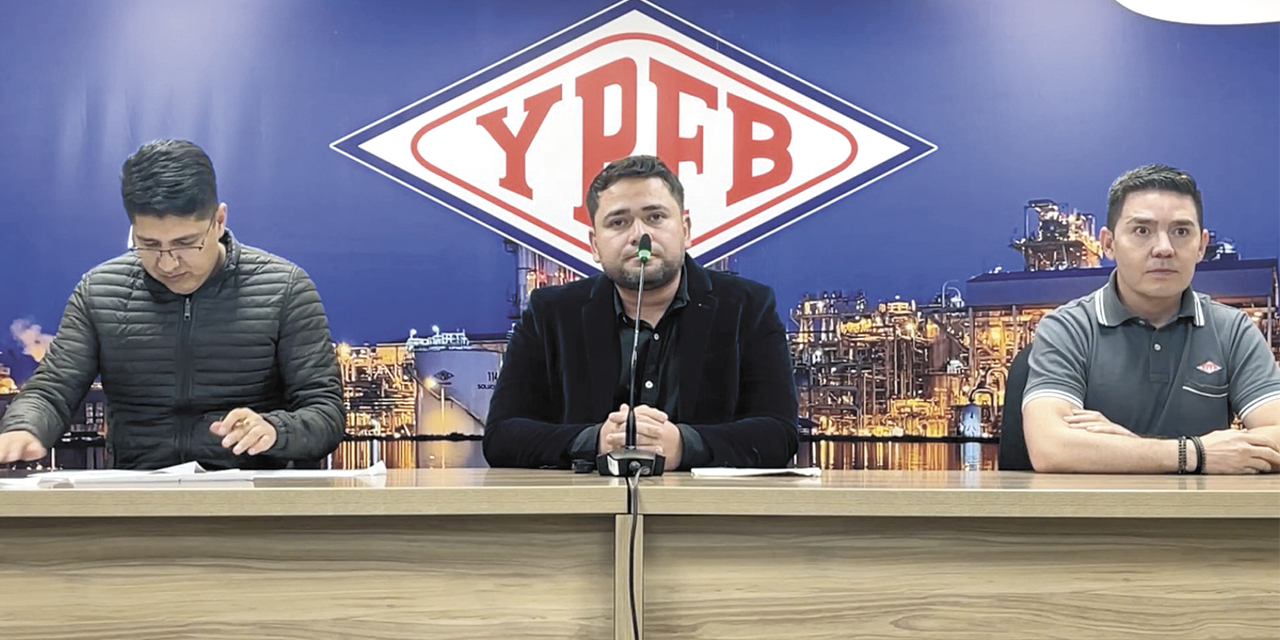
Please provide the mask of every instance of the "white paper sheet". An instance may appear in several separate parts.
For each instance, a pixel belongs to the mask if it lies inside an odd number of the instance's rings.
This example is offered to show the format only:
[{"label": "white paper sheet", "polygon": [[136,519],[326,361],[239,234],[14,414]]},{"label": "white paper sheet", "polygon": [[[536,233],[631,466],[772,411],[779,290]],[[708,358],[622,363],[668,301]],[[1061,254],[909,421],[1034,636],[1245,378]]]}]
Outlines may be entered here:
[{"label": "white paper sheet", "polygon": [[307,479],[352,478],[386,476],[386,465],[381,461],[366,469],[312,470],[247,470],[235,469],[208,471],[195,461],[151,471],[107,470],[83,470],[55,471],[33,474],[23,478],[0,478],[0,488],[32,488],[68,485],[79,487],[119,484],[202,483],[208,482],[251,481],[259,478],[288,479]]},{"label": "white paper sheet", "polygon": [[747,468],[711,467],[709,468],[695,468],[691,469],[692,476],[702,478],[726,478],[772,476],[787,476],[820,477],[821,469],[816,467],[800,468]]}]

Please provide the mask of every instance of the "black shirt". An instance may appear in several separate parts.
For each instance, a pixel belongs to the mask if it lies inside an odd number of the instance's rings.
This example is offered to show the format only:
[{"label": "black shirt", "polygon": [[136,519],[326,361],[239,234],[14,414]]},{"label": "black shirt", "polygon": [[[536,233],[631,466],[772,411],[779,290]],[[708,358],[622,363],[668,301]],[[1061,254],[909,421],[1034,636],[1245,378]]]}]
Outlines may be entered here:
[{"label": "black shirt", "polygon": [[[667,414],[670,421],[677,422],[676,409],[678,405],[679,373],[678,363],[679,321],[682,309],[689,303],[687,285],[682,273],[679,287],[671,303],[655,328],[640,319],[639,338],[636,342],[636,404],[657,408]],[[631,355],[636,333],[636,320],[627,315],[620,296],[615,288],[615,308],[618,327],[622,366],[612,406],[631,405],[630,372]]]},{"label": "black shirt", "polygon": [[[639,339],[636,348],[636,404],[656,408],[667,414],[669,421],[676,424],[681,433],[683,452],[680,466],[685,469],[705,464],[711,456],[700,434],[695,430],[679,422],[677,412],[680,381],[679,374],[679,326],[683,308],[689,303],[687,280],[682,269],[676,294],[657,326],[653,327],[643,320],[639,320]],[[621,364],[613,407],[631,403],[630,371],[631,355],[636,333],[636,319],[629,317],[615,287],[614,295]],[[575,459],[594,460],[597,455],[599,424],[583,430],[573,442],[570,454]]]}]

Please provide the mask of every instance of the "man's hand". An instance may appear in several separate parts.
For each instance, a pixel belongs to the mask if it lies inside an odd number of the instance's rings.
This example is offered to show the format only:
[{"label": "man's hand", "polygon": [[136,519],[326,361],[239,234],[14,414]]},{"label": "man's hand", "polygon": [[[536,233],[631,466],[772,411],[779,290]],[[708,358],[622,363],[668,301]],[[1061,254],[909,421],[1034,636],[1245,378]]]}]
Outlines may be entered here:
[{"label": "man's hand", "polygon": [[[1226,429],[1212,432],[1200,438],[1205,450],[1205,462],[1198,463],[1204,474],[1245,474],[1275,472],[1280,471],[1280,453],[1275,442],[1264,436],[1244,431]],[[1193,454],[1195,448],[1188,446],[1188,453]],[[1188,463],[1189,467],[1194,468],[1194,464]]]},{"label": "man's hand", "polygon": [[[629,407],[624,402],[618,410],[610,414],[601,425],[598,436],[598,454],[603,454],[617,448],[621,448],[625,442],[626,419]],[[613,443],[613,435],[619,435],[620,439],[615,447]]]},{"label": "man's hand", "polygon": [[0,464],[22,461],[33,461],[41,459],[46,455],[47,451],[34,434],[24,430],[16,430],[0,435]]},{"label": "man's hand", "polygon": [[[683,453],[683,443],[679,428],[668,420],[667,413],[645,405],[635,407],[636,433],[636,448],[653,452],[663,455],[665,459],[664,470],[673,470],[679,467]],[[623,427],[619,432],[608,436],[609,449],[620,448],[625,445],[625,427],[626,413],[624,405],[622,410],[609,416],[621,415]]]},{"label": "man's hand", "polygon": [[1110,421],[1106,416],[1097,411],[1078,409],[1074,409],[1071,414],[1063,418],[1067,425],[1072,428],[1085,430],[1094,433],[1100,433],[1128,437],[1140,437],[1127,429]]},{"label": "man's hand", "polygon": [[250,455],[257,455],[266,451],[276,442],[277,434],[275,427],[261,416],[249,408],[236,408],[229,412],[222,420],[213,422],[210,426],[210,430],[214,435],[223,436],[221,444],[224,448],[231,448],[235,456],[246,452]]}]

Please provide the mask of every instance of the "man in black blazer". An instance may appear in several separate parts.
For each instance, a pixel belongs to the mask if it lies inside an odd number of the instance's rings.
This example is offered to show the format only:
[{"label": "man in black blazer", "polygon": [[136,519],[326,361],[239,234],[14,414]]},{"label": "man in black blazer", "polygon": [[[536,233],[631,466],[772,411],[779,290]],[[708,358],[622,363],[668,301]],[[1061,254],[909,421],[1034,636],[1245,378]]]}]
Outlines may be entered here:
[{"label": "man in black blazer", "polygon": [[[630,392],[629,364],[633,340],[639,331],[636,383],[636,448],[662,453],[668,471],[703,466],[780,467],[790,463],[797,449],[797,401],[785,334],[770,287],[739,277],[705,270],[684,253],[690,245],[690,219],[683,206],[683,188],[674,174],[655,156],[633,156],[611,163],[592,181],[585,199],[593,223],[589,238],[594,257],[605,273],[561,286],[536,290],[514,330],[494,392],[484,434],[484,453],[491,467],[568,468],[574,460],[595,460],[597,454],[623,447]],[[646,233],[652,238],[652,257],[644,264],[637,257],[639,238]],[[638,326],[636,304],[642,267],[645,281]]]}]

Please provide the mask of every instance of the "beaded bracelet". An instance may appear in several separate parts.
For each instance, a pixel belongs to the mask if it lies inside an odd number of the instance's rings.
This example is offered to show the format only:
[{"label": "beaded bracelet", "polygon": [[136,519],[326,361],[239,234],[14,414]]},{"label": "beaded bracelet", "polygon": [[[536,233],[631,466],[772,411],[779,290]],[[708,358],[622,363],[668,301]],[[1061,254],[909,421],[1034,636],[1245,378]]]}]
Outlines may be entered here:
[{"label": "beaded bracelet", "polygon": [[1194,446],[1197,454],[1197,466],[1189,473],[1196,474],[1204,474],[1206,466],[1205,450],[1203,445],[1199,436],[1190,436],[1190,440]]},{"label": "beaded bracelet", "polygon": [[1178,441],[1178,474],[1186,474],[1187,470],[1186,466],[1187,462],[1187,452],[1186,448],[1187,440],[1187,436],[1179,436]]}]

